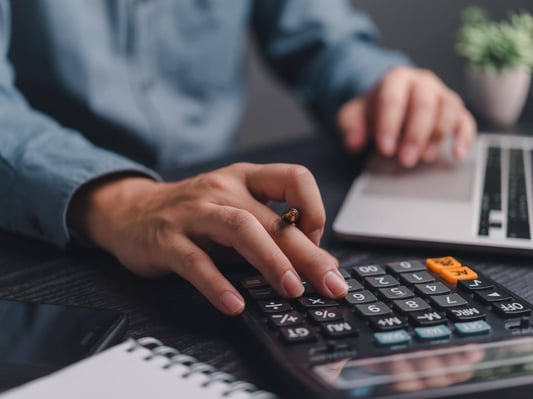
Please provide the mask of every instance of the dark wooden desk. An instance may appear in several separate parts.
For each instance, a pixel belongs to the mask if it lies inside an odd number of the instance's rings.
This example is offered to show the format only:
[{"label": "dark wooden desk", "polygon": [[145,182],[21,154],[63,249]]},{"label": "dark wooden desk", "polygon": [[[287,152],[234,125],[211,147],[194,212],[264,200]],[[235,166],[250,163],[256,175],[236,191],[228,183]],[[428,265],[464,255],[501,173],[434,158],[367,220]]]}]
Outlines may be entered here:
[{"label": "dark wooden desk", "polygon": [[[126,271],[112,258],[102,253],[78,250],[62,251],[36,241],[0,232],[0,297],[5,298],[63,304],[84,305],[115,309],[126,313],[129,319],[128,336],[155,336],[164,342],[236,376],[248,380],[282,395],[287,391],[260,360],[246,355],[254,351],[236,319],[222,316],[186,282],[174,276],[156,280],[141,279]],[[449,254],[442,251],[346,244],[335,240],[330,231],[330,225],[350,183],[361,167],[361,159],[351,159],[343,155],[336,145],[317,137],[222,159],[215,162],[182,171],[181,175],[189,175],[240,160],[259,162],[295,162],[304,164],[314,172],[321,189],[328,216],[328,226],[323,244],[342,259],[357,257],[363,263],[383,262],[388,260],[416,258]],[[464,261],[484,271],[527,299],[533,302],[533,258],[498,256],[479,253],[454,253]],[[242,273],[242,267],[229,268],[224,271],[231,275]]]}]

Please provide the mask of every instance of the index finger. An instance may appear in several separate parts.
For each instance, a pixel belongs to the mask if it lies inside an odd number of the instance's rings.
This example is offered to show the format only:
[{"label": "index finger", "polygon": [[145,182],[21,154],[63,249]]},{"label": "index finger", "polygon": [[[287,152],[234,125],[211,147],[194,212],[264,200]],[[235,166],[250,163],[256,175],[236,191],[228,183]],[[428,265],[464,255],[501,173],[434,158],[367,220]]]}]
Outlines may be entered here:
[{"label": "index finger", "polygon": [[408,96],[410,89],[411,82],[408,75],[401,69],[395,69],[385,76],[378,88],[376,94],[374,108],[372,112],[374,113],[375,127],[376,143],[380,151],[383,155],[390,156],[394,155],[397,150],[400,135],[405,119],[408,103]]},{"label": "index finger", "polygon": [[455,157],[460,160],[465,157],[473,142],[475,138],[477,130],[476,122],[472,115],[467,111],[465,110],[457,125],[455,138],[454,149],[453,149]]},{"label": "index finger", "polygon": [[246,184],[252,194],[257,198],[279,201],[286,201],[289,206],[298,208],[301,222],[297,225],[303,233],[318,245],[324,229],[326,214],[318,186],[312,174],[308,169],[301,165],[285,164],[256,165],[250,165],[246,178]]}]

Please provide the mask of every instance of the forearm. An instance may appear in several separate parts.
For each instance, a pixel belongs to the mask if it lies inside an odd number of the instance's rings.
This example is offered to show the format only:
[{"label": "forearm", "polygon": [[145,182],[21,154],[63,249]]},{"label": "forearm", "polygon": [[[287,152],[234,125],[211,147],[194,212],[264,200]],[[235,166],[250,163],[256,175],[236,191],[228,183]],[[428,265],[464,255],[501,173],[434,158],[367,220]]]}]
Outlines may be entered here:
[{"label": "forearm", "polygon": [[45,240],[64,247],[70,238],[66,222],[67,209],[71,198],[78,189],[89,182],[104,176],[120,172],[143,174],[157,179],[156,174],[148,169],[125,158],[94,146],[78,132],[64,128],[48,117],[32,109],[15,86],[13,69],[7,57],[10,39],[10,2],[2,1],[0,5],[0,228]]},{"label": "forearm", "polygon": [[298,0],[283,1],[277,0],[257,0],[254,9],[254,26],[262,53],[274,69],[295,91],[302,101],[312,110],[312,114],[320,121],[330,127],[335,125],[334,120],[337,111],[344,102],[365,92],[374,87],[384,74],[394,66],[411,64],[410,60],[401,53],[384,49],[380,46],[378,32],[371,20],[363,13],[354,10],[346,0],[323,1],[319,0],[307,2],[305,6]]}]

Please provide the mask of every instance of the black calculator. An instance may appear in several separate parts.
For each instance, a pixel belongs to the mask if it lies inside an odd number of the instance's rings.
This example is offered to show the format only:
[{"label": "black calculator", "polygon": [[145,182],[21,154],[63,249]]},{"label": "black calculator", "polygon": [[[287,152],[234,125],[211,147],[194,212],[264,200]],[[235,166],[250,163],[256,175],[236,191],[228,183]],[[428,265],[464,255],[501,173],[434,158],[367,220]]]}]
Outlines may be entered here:
[{"label": "black calculator", "polygon": [[514,392],[509,398],[533,398],[533,331],[531,315],[532,305],[487,277],[451,256],[415,260],[400,260],[383,264],[366,264],[340,268],[349,287],[348,296],[338,301],[323,297],[304,281],[305,292],[302,297],[292,300],[282,299],[261,276],[249,276],[238,281],[240,289],[247,299],[248,306],[242,316],[244,323],[268,354],[282,374],[291,375],[297,398],[439,398],[450,397],[501,398],[504,392]]}]

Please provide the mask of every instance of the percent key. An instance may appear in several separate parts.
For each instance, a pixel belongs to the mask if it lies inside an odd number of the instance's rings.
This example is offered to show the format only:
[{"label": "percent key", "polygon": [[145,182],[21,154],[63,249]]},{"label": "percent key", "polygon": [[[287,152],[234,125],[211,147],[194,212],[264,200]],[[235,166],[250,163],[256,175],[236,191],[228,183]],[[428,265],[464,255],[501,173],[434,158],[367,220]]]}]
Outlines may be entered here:
[{"label": "percent key", "polygon": [[308,311],[313,321],[318,322],[326,322],[343,319],[343,315],[339,309],[331,308],[324,308]]}]

